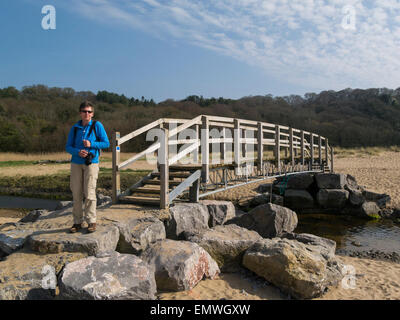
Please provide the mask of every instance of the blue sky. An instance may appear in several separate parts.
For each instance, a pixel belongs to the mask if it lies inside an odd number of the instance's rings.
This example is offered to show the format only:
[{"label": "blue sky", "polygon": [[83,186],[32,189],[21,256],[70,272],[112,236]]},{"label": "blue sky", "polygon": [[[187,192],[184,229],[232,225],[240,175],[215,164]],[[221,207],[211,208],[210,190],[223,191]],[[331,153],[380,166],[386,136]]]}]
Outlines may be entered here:
[{"label": "blue sky", "polygon": [[[0,37],[1,41],[0,60],[0,87],[14,86],[20,89],[23,85],[44,84],[50,87],[71,87],[77,90],[105,90],[136,97],[144,96],[160,101],[170,98],[182,99],[191,94],[213,97],[239,98],[244,96],[272,94],[276,96],[352,88],[386,87],[395,89],[400,86],[400,1],[322,0],[168,0],[1,0],[0,5]],[[41,12],[43,5],[53,5],[56,10],[56,30],[42,30],[41,23],[44,16]],[[354,22],[353,29],[343,24],[343,19],[352,15],[347,22]]]}]

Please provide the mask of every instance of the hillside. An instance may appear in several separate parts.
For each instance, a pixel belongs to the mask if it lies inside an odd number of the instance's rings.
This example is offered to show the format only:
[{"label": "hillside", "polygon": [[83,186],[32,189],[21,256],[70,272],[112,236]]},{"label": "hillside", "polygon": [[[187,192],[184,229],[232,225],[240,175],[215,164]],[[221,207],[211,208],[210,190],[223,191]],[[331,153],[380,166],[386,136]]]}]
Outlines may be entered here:
[{"label": "hillside", "polygon": [[[103,123],[110,138],[113,130],[117,129],[123,135],[161,117],[182,118],[192,118],[200,114],[206,114],[258,120],[286,125],[318,133],[329,138],[330,144],[343,147],[389,146],[400,144],[400,89],[347,89],[340,91],[324,91],[318,94],[309,92],[303,97],[294,95],[282,97],[264,96],[250,96],[235,100],[231,99],[215,98],[206,99],[198,96],[190,96],[181,101],[169,100],[156,103],[152,100],[132,98],[101,90],[96,94],[88,91],[77,92],[70,88],[49,88],[43,85],[34,85],[18,90],[13,87],[0,89],[0,151],[29,152],[52,152],[63,151],[69,129],[79,118],[78,107],[82,100],[91,100],[96,105],[95,118]],[[143,147],[144,139],[123,146],[125,152],[135,152]]]}]

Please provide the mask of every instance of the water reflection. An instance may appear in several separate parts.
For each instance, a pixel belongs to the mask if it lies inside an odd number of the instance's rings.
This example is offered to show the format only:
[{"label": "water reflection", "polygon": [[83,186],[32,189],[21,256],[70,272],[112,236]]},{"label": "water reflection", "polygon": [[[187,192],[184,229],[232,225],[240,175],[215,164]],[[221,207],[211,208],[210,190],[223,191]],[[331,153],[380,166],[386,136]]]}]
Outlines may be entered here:
[{"label": "water reflection", "polygon": [[400,253],[400,227],[390,220],[376,220],[370,221],[347,216],[339,216],[323,214],[298,214],[299,223],[295,231],[297,233],[309,233],[335,240],[337,244],[337,249],[345,249],[355,251],[361,251],[377,250],[389,253],[394,252]]}]

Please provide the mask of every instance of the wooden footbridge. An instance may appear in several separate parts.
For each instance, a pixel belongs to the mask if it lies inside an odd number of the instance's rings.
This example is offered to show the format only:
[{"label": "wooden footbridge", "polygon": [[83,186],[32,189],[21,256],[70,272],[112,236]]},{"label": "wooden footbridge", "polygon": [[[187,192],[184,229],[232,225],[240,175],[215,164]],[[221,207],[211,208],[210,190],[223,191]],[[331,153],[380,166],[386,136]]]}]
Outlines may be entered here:
[{"label": "wooden footbridge", "polygon": [[[122,137],[119,132],[113,132],[112,187],[113,202],[147,204],[166,208],[175,200],[196,202],[201,198],[211,194],[266,179],[312,171],[333,171],[333,148],[329,146],[327,138],[317,134],[277,124],[215,116],[201,115],[191,119],[159,119]],[[120,187],[120,170],[149,155],[156,155],[155,170],[123,192]],[[153,142],[149,147],[124,162],[120,162],[120,153],[122,144],[145,133],[148,140]]]}]

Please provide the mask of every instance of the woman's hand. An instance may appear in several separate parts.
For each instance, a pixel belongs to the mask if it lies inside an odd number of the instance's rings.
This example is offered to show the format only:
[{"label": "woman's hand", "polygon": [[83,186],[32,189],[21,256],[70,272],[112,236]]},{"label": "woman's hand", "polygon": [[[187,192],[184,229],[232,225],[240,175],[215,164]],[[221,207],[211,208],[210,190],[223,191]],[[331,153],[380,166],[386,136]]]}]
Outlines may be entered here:
[{"label": "woman's hand", "polygon": [[84,158],[88,155],[88,151],[84,150],[80,150],[79,155],[80,157]]},{"label": "woman's hand", "polygon": [[85,148],[86,147],[90,148],[91,146],[91,142],[88,140],[83,140],[83,144]]}]

